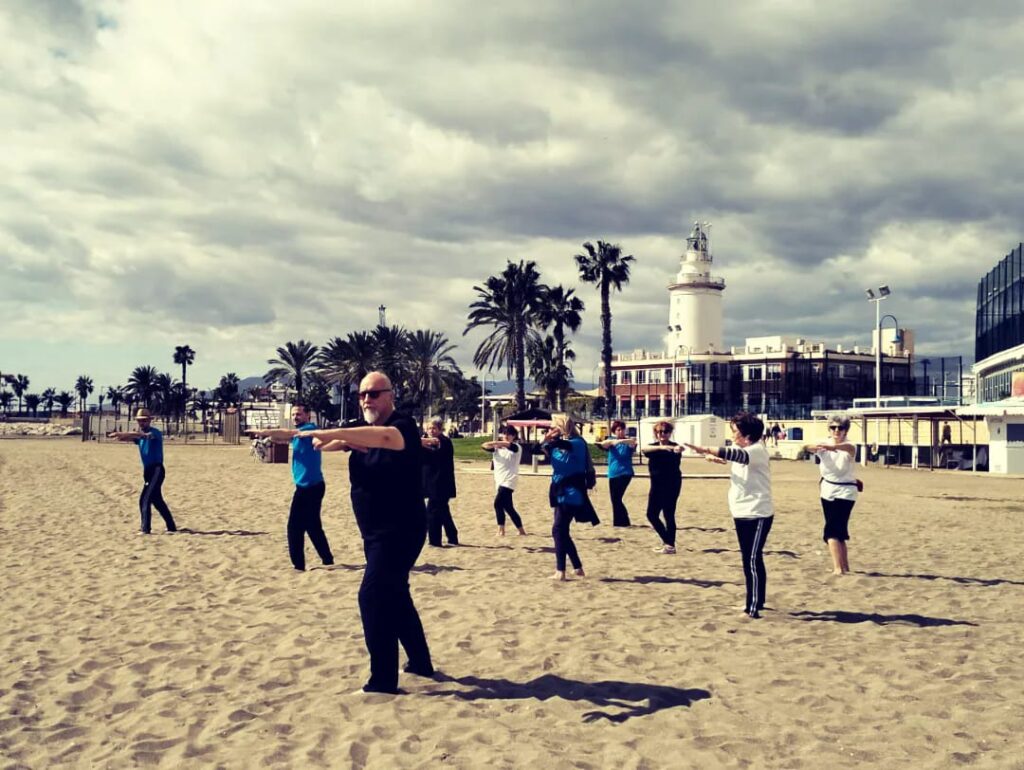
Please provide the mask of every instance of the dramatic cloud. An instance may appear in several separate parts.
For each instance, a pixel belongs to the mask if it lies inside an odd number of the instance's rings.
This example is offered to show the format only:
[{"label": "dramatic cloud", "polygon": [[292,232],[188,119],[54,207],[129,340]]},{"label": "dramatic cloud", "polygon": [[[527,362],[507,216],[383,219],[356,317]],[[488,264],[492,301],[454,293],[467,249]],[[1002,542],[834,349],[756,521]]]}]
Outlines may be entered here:
[{"label": "dramatic cloud", "polygon": [[0,370],[26,372],[39,387],[68,387],[81,372],[104,384],[122,383],[133,365],[148,363],[170,371],[174,344],[198,350],[192,381],[211,386],[225,371],[260,374],[277,345],[301,338],[317,341],[374,325],[381,304],[390,323],[441,330],[459,345],[456,358],[467,366],[480,334],[462,335],[473,286],[503,269],[506,259],[535,259],[546,281],[574,286],[589,306],[576,344],[578,378],[589,380],[600,340],[596,292],[578,283],[572,259],[585,240],[612,240],[637,257],[631,283],[613,301],[616,348],[660,347],[667,311],[667,292],[692,220],[711,220],[717,272],[725,277],[726,343],[773,332],[845,344],[867,344],[874,315],[862,288],[888,282],[894,290],[885,308],[914,330],[921,355],[972,354],[976,281],[1022,238],[1024,83],[1019,47],[1024,21],[1016,1],[967,6],[947,0],[875,0],[839,7],[794,1],[590,3],[330,3],[323,0],[157,3],[140,0],[20,0],[0,8],[0,109],[5,117],[4,192],[0,213]]}]

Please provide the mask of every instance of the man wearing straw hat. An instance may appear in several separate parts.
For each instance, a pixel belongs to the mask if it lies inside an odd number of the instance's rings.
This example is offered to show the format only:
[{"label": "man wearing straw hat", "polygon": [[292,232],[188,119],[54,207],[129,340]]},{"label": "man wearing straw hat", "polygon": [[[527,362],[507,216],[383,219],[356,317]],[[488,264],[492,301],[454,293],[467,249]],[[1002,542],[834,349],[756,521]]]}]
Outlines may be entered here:
[{"label": "man wearing straw hat", "polygon": [[124,442],[133,442],[138,446],[143,467],[144,484],[139,500],[141,519],[141,527],[140,534],[151,534],[151,509],[154,505],[162,517],[169,533],[177,530],[172,514],[162,496],[161,489],[166,474],[163,462],[163,437],[161,431],[151,425],[152,415],[149,409],[141,408],[136,412],[137,431],[107,433],[108,437]]}]

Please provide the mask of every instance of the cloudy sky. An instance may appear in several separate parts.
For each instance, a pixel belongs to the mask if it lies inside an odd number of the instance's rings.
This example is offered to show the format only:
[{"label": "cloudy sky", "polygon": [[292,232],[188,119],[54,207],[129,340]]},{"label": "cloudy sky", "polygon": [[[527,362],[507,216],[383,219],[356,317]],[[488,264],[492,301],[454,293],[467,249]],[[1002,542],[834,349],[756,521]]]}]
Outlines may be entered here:
[{"label": "cloudy sky", "polygon": [[0,171],[0,371],[28,373],[34,390],[69,387],[80,373],[101,385],[120,384],[139,363],[171,371],[173,346],[189,343],[198,353],[189,380],[207,388],[224,373],[262,374],[276,346],[301,337],[316,342],[373,326],[383,303],[389,323],[440,330],[459,343],[457,359],[469,368],[478,335],[461,336],[474,287],[511,260],[535,259],[546,282],[574,286],[589,307],[576,341],[578,379],[590,380],[599,344],[598,300],[592,286],[579,286],[572,258],[587,240],[615,241],[636,258],[631,284],[613,300],[615,349],[659,348],[667,317],[667,292],[692,220],[711,221],[716,273],[725,277],[726,345],[759,334],[788,334],[846,344],[867,344],[875,316],[862,288],[888,282],[894,292],[883,308],[916,331],[919,355],[972,354],[976,281],[1021,240],[1024,193],[1024,17],[1017,1],[865,0],[825,4],[803,0],[479,3],[474,1],[221,0],[9,0],[0,7]]}]

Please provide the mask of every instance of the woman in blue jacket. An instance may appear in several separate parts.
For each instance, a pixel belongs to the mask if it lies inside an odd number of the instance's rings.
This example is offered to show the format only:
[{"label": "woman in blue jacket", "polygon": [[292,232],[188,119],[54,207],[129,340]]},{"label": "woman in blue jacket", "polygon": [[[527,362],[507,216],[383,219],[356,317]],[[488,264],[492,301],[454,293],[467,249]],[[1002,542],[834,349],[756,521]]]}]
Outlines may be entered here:
[{"label": "woman in blue jacket", "polygon": [[555,514],[552,532],[555,547],[556,569],[552,579],[566,581],[566,559],[570,561],[577,576],[586,577],[575,545],[570,534],[570,527],[574,518],[588,521],[591,516],[586,495],[586,464],[588,451],[586,443],[579,434],[575,424],[566,414],[557,414],[552,416],[552,426],[542,442],[542,448],[549,456],[552,468],[552,479],[549,497]]}]

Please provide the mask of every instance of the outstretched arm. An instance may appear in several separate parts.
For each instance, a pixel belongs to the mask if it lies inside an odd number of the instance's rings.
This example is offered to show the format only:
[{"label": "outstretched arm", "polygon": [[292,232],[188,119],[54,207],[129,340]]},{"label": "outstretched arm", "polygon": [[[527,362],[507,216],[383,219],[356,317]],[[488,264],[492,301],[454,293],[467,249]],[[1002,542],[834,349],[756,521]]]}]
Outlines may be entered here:
[{"label": "outstretched arm", "polygon": [[122,432],[111,432],[106,434],[108,438],[124,442],[137,441],[135,440],[145,439],[150,437],[149,433],[144,433],[137,431],[126,431]]},{"label": "outstretched arm", "polygon": [[379,448],[397,451],[405,450],[405,441],[400,431],[392,426],[361,426],[359,427],[327,429],[295,432],[294,435],[302,439],[310,439],[317,438],[325,442],[340,440],[344,441],[351,446],[360,446],[368,449]]},{"label": "outstretched arm", "polygon": [[656,445],[654,446],[647,446],[642,449],[642,454],[648,455],[652,452],[665,451],[681,454],[684,450],[684,445]]},{"label": "outstretched arm", "polygon": [[280,428],[276,429],[252,430],[247,432],[254,436],[262,438],[267,438],[276,443],[288,443],[291,439],[298,431],[294,429],[287,429]]},{"label": "outstretched arm", "polygon": [[344,451],[346,452],[351,451],[367,452],[366,447],[355,445],[343,440],[336,440],[325,442],[314,437],[313,442],[313,447],[315,451],[327,452]]}]

